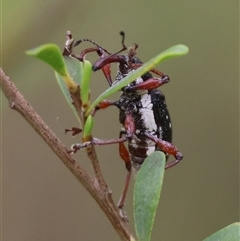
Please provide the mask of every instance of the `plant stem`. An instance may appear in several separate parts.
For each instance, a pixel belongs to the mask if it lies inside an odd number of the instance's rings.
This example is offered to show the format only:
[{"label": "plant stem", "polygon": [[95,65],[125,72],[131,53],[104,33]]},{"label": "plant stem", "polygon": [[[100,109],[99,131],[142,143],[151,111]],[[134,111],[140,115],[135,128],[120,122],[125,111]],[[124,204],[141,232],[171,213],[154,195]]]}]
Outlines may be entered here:
[{"label": "plant stem", "polygon": [[52,131],[41,118],[18,90],[14,84],[0,67],[0,86],[7,99],[9,100],[10,108],[20,113],[23,117],[34,129],[59,158],[80,182],[95,200],[106,215],[114,228],[120,237],[124,241],[129,241],[131,234],[126,223],[122,220],[119,214],[118,209],[114,203],[112,199],[111,192],[107,186],[103,178],[101,172],[96,174],[100,169],[96,154],[94,147],[91,145],[90,153],[90,157],[95,166],[94,168],[95,172],[98,185],[96,185],[96,180],[91,177],[76,161],[71,154],[69,154],[67,149],[60,140]]}]

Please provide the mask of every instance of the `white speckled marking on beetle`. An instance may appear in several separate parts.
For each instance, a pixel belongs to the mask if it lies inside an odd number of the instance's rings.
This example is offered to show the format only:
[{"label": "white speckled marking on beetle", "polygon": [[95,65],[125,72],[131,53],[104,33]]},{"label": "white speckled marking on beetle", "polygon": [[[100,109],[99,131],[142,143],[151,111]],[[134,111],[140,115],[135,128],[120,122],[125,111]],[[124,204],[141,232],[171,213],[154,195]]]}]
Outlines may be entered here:
[{"label": "white speckled marking on beetle", "polygon": [[146,108],[151,109],[149,108],[153,109],[152,108],[151,96],[148,94],[143,94],[141,97],[141,101],[140,99],[143,108]]},{"label": "white speckled marking on beetle", "polygon": [[157,126],[154,118],[154,114],[153,111],[145,108],[140,109],[139,111],[141,114],[144,125],[147,131],[148,130],[149,132],[153,132],[157,131]]},{"label": "white speckled marking on beetle", "polygon": [[144,82],[142,78],[140,77],[138,77],[135,81],[136,84],[140,84],[140,83]]},{"label": "white speckled marking on beetle", "polygon": [[147,154],[148,156],[155,151],[155,144],[154,142],[154,146],[149,146],[147,152]]},{"label": "white speckled marking on beetle", "polygon": [[155,121],[154,114],[152,110],[153,105],[151,101],[151,95],[147,94],[145,94],[141,96],[141,103],[143,108],[139,109],[139,111],[141,114],[144,125],[148,131],[152,132],[156,132],[157,130],[157,126]]}]

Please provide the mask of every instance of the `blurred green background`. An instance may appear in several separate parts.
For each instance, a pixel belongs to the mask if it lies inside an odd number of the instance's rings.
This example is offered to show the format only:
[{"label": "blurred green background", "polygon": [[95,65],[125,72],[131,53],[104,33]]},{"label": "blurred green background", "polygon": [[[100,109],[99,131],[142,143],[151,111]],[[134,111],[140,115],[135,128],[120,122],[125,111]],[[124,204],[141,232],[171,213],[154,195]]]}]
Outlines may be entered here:
[{"label": "blurred green background", "polygon": [[[119,33],[120,29],[126,31],[126,45],[131,45],[135,42],[139,44],[138,56],[145,62],[170,46],[181,43],[190,47],[190,53],[186,56],[166,62],[157,68],[170,76],[171,82],[161,88],[166,96],[173,124],[174,134],[173,143],[184,153],[184,159],[180,164],[166,172],[162,194],[153,233],[152,240],[183,241],[201,240],[216,231],[231,223],[239,220],[239,92],[239,1],[212,0],[194,1],[185,0],[179,1],[74,1],[51,0],[47,1],[24,1],[2,0],[2,34],[1,65],[27,99],[68,148],[81,138],[64,134],[64,129],[77,125],[77,121],[59,89],[52,70],[40,61],[25,55],[25,51],[45,43],[55,43],[64,48],[66,30],[71,30],[75,39],[91,38],[111,52],[119,50],[121,46]],[[2,95],[2,118],[1,140],[2,150],[2,237],[4,241],[57,240],[120,240],[109,222],[87,192],[18,113],[9,109],[7,99]],[[105,177],[113,193],[114,200],[118,201],[126,173],[124,165],[119,156],[117,145],[97,147],[98,154]],[[97,114],[95,123],[94,136],[105,139],[117,137],[120,128],[117,109],[111,108]],[[108,86],[101,72],[94,74],[91,86],[93,100]],[[130,221],[130,225],[133,229],[132,206],[132,180],[126,206]],[[93,172],[83,150],[75,156],[86,169]],[[90,60],[96,60],[96,55],[89,56]],[[85,44],[81,48],[85,48],[91,45]],[[118,94],[111,98],[118,99]]]}]

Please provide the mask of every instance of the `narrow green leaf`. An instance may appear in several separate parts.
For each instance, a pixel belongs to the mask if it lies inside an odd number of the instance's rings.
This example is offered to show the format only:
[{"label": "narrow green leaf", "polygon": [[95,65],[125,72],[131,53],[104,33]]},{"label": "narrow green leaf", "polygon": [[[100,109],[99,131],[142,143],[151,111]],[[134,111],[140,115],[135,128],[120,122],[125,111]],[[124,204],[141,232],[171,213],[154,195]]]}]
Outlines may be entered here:
[{"label": "narrow green leaf", "polygon": [[207,238],[202,241],[239,241],[240,239],[240,223],[238,222],[236,222],[218,231]]},{"label": "narrow green leaf", "polygon": [[59,75],[61,75],[65,82],[69,90],[69,91],[74,92],[77,90],[77,86],[75,82],[72,79],[68,71],[66,66],[62,55],[60,50],[58,46],[54,44],[47,44],[43,45],[33,49],[26,52],[28,55],[33,56],[45,62],[51,66]]},{"label": "narrow green leaf", "polygon": [[179,44],[172,47],[166,50],[150,60],[141,67],[135,71],[131,74],[127,76],[123,79],[109,88],[100,95],[92,104],[87,111],[86,115],[90,114],[91,112],[100,102],[119,90],[139,77],[147,72],[152,68],[158,64],[159,64],[167,60],[172,58],[181,56],[186,55],[189,51],[188,47],[184,45]]},{"label": "narrow green leaf", "polygon": [[162,186],[165,168],[166,158],[163,152],[156,151],[147,157],[143,164],[138,172],[134,188],[134,214],[135,226],[136,234],[138,238],[138,241],[150,241],[153,226],[156,212],[158,205]]}]

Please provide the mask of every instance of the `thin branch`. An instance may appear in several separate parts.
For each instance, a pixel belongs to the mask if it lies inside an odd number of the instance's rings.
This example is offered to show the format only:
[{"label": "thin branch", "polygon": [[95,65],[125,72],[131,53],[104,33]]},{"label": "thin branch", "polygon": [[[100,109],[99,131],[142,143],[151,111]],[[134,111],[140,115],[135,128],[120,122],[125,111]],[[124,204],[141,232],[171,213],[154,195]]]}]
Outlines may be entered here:
[{"label": "thin branch", "polygon": [[[59,158],[74,175],[81,183],[90,194],[95,200],[106,215],[122,240],[126,241],[130,241],[130,233],[127,225],[121,218],[118,212],[118,209],[114,203],[112,199],[111,192],[106,185],[102,183],[97,183],[100,185],[96,185],[96,180],[89,176],[89,175],[76,161],[68,152],[67,148],[62,144],[60,140],[51,130],[36,112],[29,103],[25,100],[23,96],[18,90],[14,84],[0,67],[0,86],[7,99],[9,100],[10,107],[20,113],[23,117],[35,130],[40,136],[48,145]],[[92,160],[97,160],[95,149],[91,149],[91,151],[89,154]],[[101,188],[101,185],[105,186],[105,188]]]},{"label": "thin branch", "polygon": [[[96,146],[92,145],[88,147],[87,146],[86,151],[88,156],[91,161],[94,171],[94,173],[100,189],[106,191],[107,191],[107,185],[104,179],[100,166],[97,156],[96,152],[95,147]],[[74,93],[69,93],[71,94],[72,102],[75,108],[81,122],[81,126],[82,125],[84,129],[84,127],[86,119],[83,115],[82,106],[82,102],[80,98],[79,91],[79,90]],[[87,141],[91,141],[92,140],[92,136],[88,136],[89,140]]]}]

